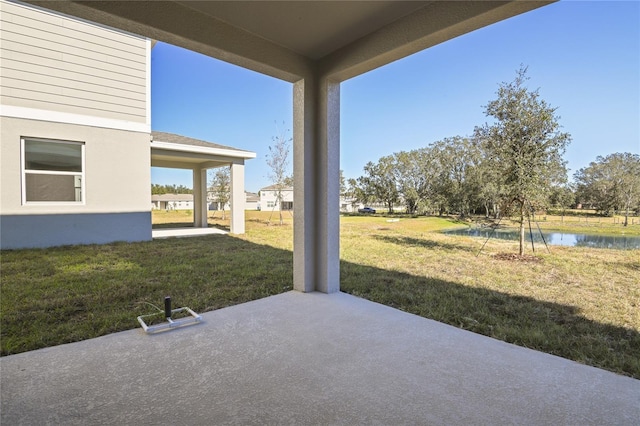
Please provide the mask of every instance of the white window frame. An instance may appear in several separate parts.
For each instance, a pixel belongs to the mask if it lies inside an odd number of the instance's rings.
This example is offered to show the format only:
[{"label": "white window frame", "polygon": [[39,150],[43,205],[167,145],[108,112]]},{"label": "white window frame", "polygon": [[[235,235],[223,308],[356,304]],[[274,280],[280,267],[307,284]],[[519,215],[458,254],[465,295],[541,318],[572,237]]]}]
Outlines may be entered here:
[{"label": "white window frame", "polygon": [[[21,191],[22,205],[65,205],[80,206],[86,204],[86,191],[85,172],[86,168],[85,159],[85,143],[78,141],[58,140],[45,138],[31,137],[21,137]],[[68,172],[39,170],[28,170],[26,167],[26,159],[25,146],[27,140],[52,143],[81,145],[81,172]],[[27,201],[26,194],[26,174],[56,175],[75,176],[80,176],[80,181],[81,201]]]}]

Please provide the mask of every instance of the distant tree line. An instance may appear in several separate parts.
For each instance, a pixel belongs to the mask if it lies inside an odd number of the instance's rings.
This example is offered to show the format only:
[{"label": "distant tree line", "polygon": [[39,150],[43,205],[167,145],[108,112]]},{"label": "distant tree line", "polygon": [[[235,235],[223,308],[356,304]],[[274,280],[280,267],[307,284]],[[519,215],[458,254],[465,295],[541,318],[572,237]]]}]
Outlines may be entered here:
[{"label": "distant tree line", "polygon": [[[502,213],[512,213],[506,208],[513,198],[509,196],[505,180],[477,138],[456,136],[432,143],[427,147],[409,151],[401,151],[366,164],[363,175],[355,179],[347,179],[342,194],[358,203],[384,205],[391,213],[395,206],[403,205],[405,213],[416,214],[456,214],[462,216],[473,214],[483,214],[487,217],[499,218]],[[628,153],[616,153],[603,157],[599,157],[587,167],[581,169],[573,175],[574,182],[569,185],[566,170],[556,170],[557,175],[548,179],[551,184],[532,201],[530,207],[536,210],[555,209],[559,210],[579,207],[594,209],[599,214],[606,216],[629,213],[640,214],[640,155]]]},{"label": "distant tree line", "polygon": [[525,87],[527,69],[521,66],[514,81],[500,84],[496,99],[485,105],[485,114],[492,119],[492,123],[477,127],[472,136],[465,137],[457,136],[446,138],[419,149],[397,152],[365,165],[363,176],[347,180],[342,194],[358,203],[384,205],[390,213],[400,204],[408,214],[456,214],[462,216],[480,214],[495,218],[508,214],[518,216],[523,228],[525,219],[533,212],[552,208],[565,209],[582,205],[604,215],[638,213],[640,209],[640,158],[637,154],[617,153],[601,157],[573,175],[574,184],[570,184],[563,154],[572,137],[567,133],[561,132],[555,110],[540,98],[537,90],[531,91]]},{"label": "distant tree line", "polygon": [[575,184],[575,202],[594,208],[603,215],[611,216],[615,214],[625,214],[625,227],[628,223],[629,212],[633,212],[637,215],[640,214],[640,155],[629,153],[614,153],[605,157],[599,156],[588,166],[577,171],[574,176]]},{"label": "distant tree line", "polygon": [[167,185],[151,184],[151,191],[152,195],[171,194],[193,194],[193,189],[189,188],[182,185]]}]

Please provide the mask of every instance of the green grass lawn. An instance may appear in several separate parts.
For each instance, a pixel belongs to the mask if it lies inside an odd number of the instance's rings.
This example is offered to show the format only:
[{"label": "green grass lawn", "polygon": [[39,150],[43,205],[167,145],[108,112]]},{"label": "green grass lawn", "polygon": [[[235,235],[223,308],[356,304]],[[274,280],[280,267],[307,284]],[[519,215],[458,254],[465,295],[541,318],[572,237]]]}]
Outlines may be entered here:
[{"label": "green grass lawn", "polygon": [[[476,255],[484,240],[443,234],[436,231],[462,224],[446,218],[390,218],[378,216],[351,216],[341,218],[341,289],[345,292],[492,337],[638,378],[640,378],[640,250],[623,251],[585,248],[551,247],[551,253],[536,251],[536,259],[515,260],[501,254],[517,252],[517,242],[490,240],[480,255]],[[269,224],[269,212],[247,212],[247,234],[239,236],[217,235],[129,244],[121,243],[99,246],[83,246],[1,252],[0,334],[2,355],[7,355],[138,327],[136,316],[155,312],[149,303],[162,307],[163,296],[171,295],[175,307],[187,306],[199,313],[291,290],[292,286],[292,218],[286,215],[283,227],[274,216]],[[165,223],[189,222],[190,216],[161,214],[153,219]],[[229,226],[218,214],[209,220],[212,226]]]}]

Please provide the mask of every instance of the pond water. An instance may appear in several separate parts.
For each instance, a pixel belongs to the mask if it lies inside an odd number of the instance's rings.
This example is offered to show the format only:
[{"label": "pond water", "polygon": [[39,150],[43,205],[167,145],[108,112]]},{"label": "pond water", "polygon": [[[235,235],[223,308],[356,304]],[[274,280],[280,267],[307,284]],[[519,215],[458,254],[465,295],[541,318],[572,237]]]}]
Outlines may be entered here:
[{"label": "pond water", "polygon": [[[544,246],[544,241],[549,245],[571,246],[601,248],[620,249],[640,249],[640,237],[619,235],[615,236],[605,235],[583,234],[578,234],[555,231],[543,231],[544,240],[537,229],[532,232],[535,246]],[[492,234],[491,228],[468,228],[449,231],[443,231],[447,234],[470,236],[486,238],[495,238],[509,240],[519,240],[518,230],[497,230]],[[531,240],[529,231],[527,228],[525,239],[530,246]]]}]

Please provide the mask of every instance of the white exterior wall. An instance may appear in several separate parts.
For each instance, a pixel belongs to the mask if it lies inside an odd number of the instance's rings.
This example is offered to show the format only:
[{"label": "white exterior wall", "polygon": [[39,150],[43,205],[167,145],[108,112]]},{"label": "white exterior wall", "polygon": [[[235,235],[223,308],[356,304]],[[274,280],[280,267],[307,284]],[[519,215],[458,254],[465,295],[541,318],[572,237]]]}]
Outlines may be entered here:
[{"label": "white exterior wall", "polygon": [[153,201],[151,206],[152,210],[193,210],[194,206],[193,201]]},{"label": "white exterior wall", "polygon": [[[0,185],[0,213],[5,214],[88,213],[136,212],[150,210],[151,199],[150,188],[150,158],[149,135],[144,133],[38,121],[0,117],[0,162],[2,173]],[[29,137],[83,142],[85,146],[85,185],[82,203],[64,204],[53,203],[39,204],[22,204],[21,137]]]},{"label": "white exterior wall", "polygon": [[257,201],[246,201],[245,204],[245,210],[257,210],[259,206],[259,202]]},{"label": "white exterior wall", "polygon": [[[260,206],[261,210],[266,211],[280,211],[280,203],[277,202],[277,191],[269,189],[262,189],[259,194],[260,196]],[[294,202],[293,191],[289,189],[290,190],[282,190],[282,202]]]},{"label": "white exterior wall", "polygon": [[[151,239],[150,196],[150,157],[149,134],[136,132],[12,118],[0,117],[0,168],[2,176],[0,183],[0,230],[2,248],[41,247],[56,245],[86,243],[102,243],[121,240],[134,241]],[[21,137],[30,137],[83,142],[85,147],[84,187],[82,203],[22,203]]]},{"label": "white exterior wall", "polygon": [[[17,3],[0,0],[0,189],[0,244],[2,248],[43,247],[54,245],[151,240],[150,195],[150,42],[146,39]],[[22,137],[78,142],[84,144],[83,190],[81,202],[54,202],[28,203],[23,200]]]}]

